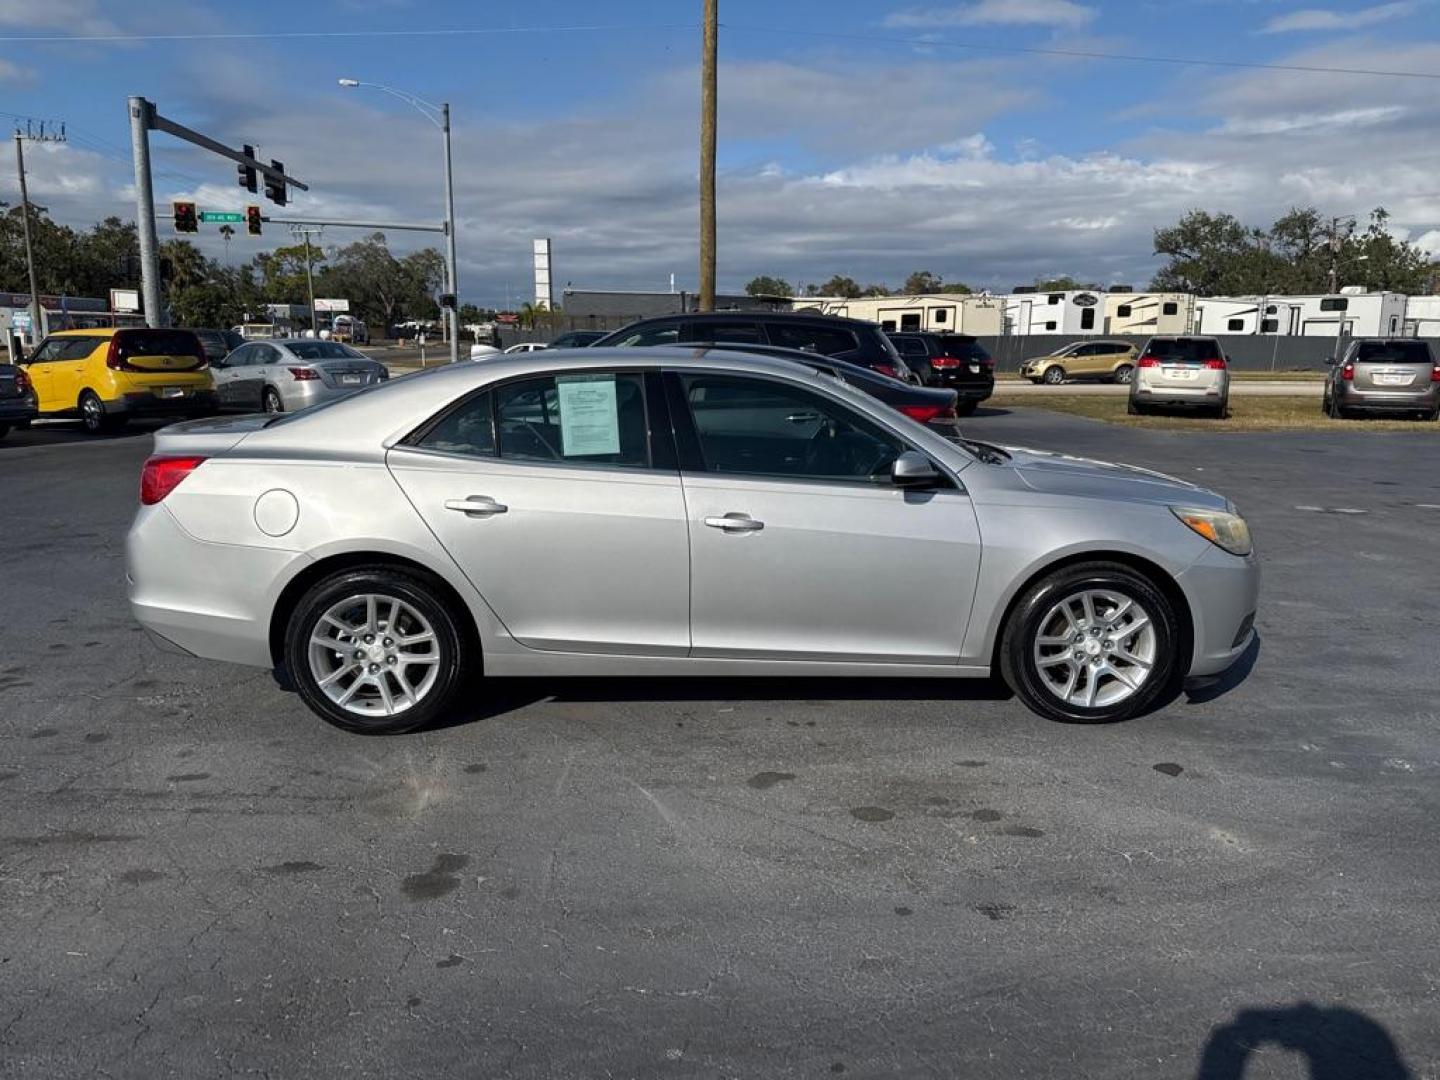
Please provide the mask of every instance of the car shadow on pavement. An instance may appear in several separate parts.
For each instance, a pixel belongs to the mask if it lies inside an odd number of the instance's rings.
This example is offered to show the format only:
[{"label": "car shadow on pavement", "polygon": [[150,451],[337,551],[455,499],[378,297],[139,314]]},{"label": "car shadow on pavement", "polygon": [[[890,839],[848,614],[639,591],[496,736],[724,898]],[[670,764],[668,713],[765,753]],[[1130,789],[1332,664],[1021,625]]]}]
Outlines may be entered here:
[{"label": "car shadow on pavement", "polygon": [[1341,1006],[1326,1007],[1303,1001],[1293,1006],[1240,1009],[1230,1021],[1213,1029],[1201,1055],[1195,1080],[1242,1080],[1252,1053],[1263,1047],[1270,1046],[1304,1056],[1311,1080],[1413,1080],[1414,1074],[1403,1062],[1396,1044],[1382,1025],[1363,1013]]},{"label": "car shadow on pavement", "polygon": [[1014,695],[1000,679],[975,679],[732,677],[608,677],[580,677],[560,679],[485,677],[480,701],[430,725],[426,730],[440,730],[496,717],[538,702],[657,702],[814,701],[832,703],[852,701],[1005,701]]},{"label": "car shadow on pavement", "polygon": [[79,420],[36,421],[27,427],[13,429],[0,442],[0,453],[10,450],[76,444],[94,444],[132,440],[138,437],[148,437],[169,421],[133,423],[118,431],[102,434],[94,434],[87,432]]},{"label": "car shadow on pavement", "polygon": [[1261,645],[1260,635],[1256,632],[1250,644],[1233,665],[1216,679],[1198,683],[1185,687],[1184,694],[1187,704],[1204,704],[1218,699],[1241,685],[1250,675],[1258,659]]}]

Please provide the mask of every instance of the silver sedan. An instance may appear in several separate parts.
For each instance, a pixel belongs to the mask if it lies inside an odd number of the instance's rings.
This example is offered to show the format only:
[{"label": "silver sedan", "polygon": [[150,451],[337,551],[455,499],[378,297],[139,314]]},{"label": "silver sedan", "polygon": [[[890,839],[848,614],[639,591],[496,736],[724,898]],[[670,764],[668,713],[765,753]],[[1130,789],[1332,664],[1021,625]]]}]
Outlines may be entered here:
[{"label": "silver sedan", "polygon": [[322,402],[345,396],[390,378],[385,366],[344,343],[310,338],[288,338],[252,342],[242,345],[212,365],[218,404],[222,409],[272,413],[296,412]]},{"label": "silver sedan", "polygon": [[135,616],[160,644],[201,657],[278,669],[319,716],[348,730],[396,733],[464,707],[467,676],[736,675],[1003,677],[1031,710],[1059,721],[1096,722],[1129,717],[1165,702],[1183,680],[1222,673],[1251,643],[1259,574],[1245,521],[1222,495],[1149,471],[1055,454],[949,440],[844,384],[789,361],[698,349],[545,351],[432,370],[293,417],[212,418],[162,429],[142,478],[142,504],[128,538],[129,597]]}]

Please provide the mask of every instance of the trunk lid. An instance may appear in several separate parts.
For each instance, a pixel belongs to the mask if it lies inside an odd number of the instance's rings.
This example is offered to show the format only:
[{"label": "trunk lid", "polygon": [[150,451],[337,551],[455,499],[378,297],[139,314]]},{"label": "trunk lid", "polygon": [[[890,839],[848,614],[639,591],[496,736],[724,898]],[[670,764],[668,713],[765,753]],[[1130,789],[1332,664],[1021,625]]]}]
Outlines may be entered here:
[{"label": "trunk lid", "polygon": [[239,416],[203,418],[179,423],[162,428],[154,434],[155,455],[171,456],[214,456],[230,450],[250,434],[266,427],[275,417],[260,414]]},{"label": "trunk lid", "polygon": [[374,361],[358,358],[339,358],[313,361],[305,365],[319,373],[326,386],[339,388],[358,389],[380,381],[380,365]]}]

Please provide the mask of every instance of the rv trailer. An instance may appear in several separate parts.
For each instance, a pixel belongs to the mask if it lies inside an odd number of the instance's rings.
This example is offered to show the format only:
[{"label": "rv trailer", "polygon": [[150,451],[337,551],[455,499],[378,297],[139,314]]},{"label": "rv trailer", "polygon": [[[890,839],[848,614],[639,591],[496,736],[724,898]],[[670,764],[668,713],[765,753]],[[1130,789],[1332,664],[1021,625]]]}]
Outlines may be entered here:
[{"label": "rv trailer", "polygon": [[1113,335],[1187,334],[1191,332],[1194,315],[1195,298],[1191,294],[1177,293],[1134,293],[1130,294],[1107,294],[1105,298],[1104,333]]}]

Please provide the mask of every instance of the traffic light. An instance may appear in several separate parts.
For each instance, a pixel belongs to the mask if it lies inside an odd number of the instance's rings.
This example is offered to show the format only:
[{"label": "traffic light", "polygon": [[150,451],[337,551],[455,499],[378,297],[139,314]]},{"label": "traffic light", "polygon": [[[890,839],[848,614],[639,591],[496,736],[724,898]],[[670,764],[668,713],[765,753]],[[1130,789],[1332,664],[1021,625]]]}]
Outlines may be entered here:
[{"label": "traffic light", "polygon": [[261,208],[256,205],[247,205],[246,210],[246,214],[247,230],[250,235],[261,235],[262,229],[262,219]]},{"label": "traffic light", "polygon": [[[287,202],[287,186],[283,180],[277,180],[267,174],[265,180],[265,196],[279,206],[284,206]],[[270,167],[283,174],[284,167],[282,162],[272,159]]]},{"label": "traffic light", "polygon": [[172,207],[175,233],[198,233],[198,217],[195,203],[188,201],[174,201]]},{"label": "traffic light", "polygon": [[[239,186],[252,193],[257,192],[257,171],[252,165],[238,164],[237,169]],[[254,147],[246,143],[242,148],[245,157],[254,158]]]},{"label": "traffic light", "polygon": [[439,295],[439,306],[445,309],[455,309],[457,305],[457,298],[455,294],[451,293],[447,293]]}]

